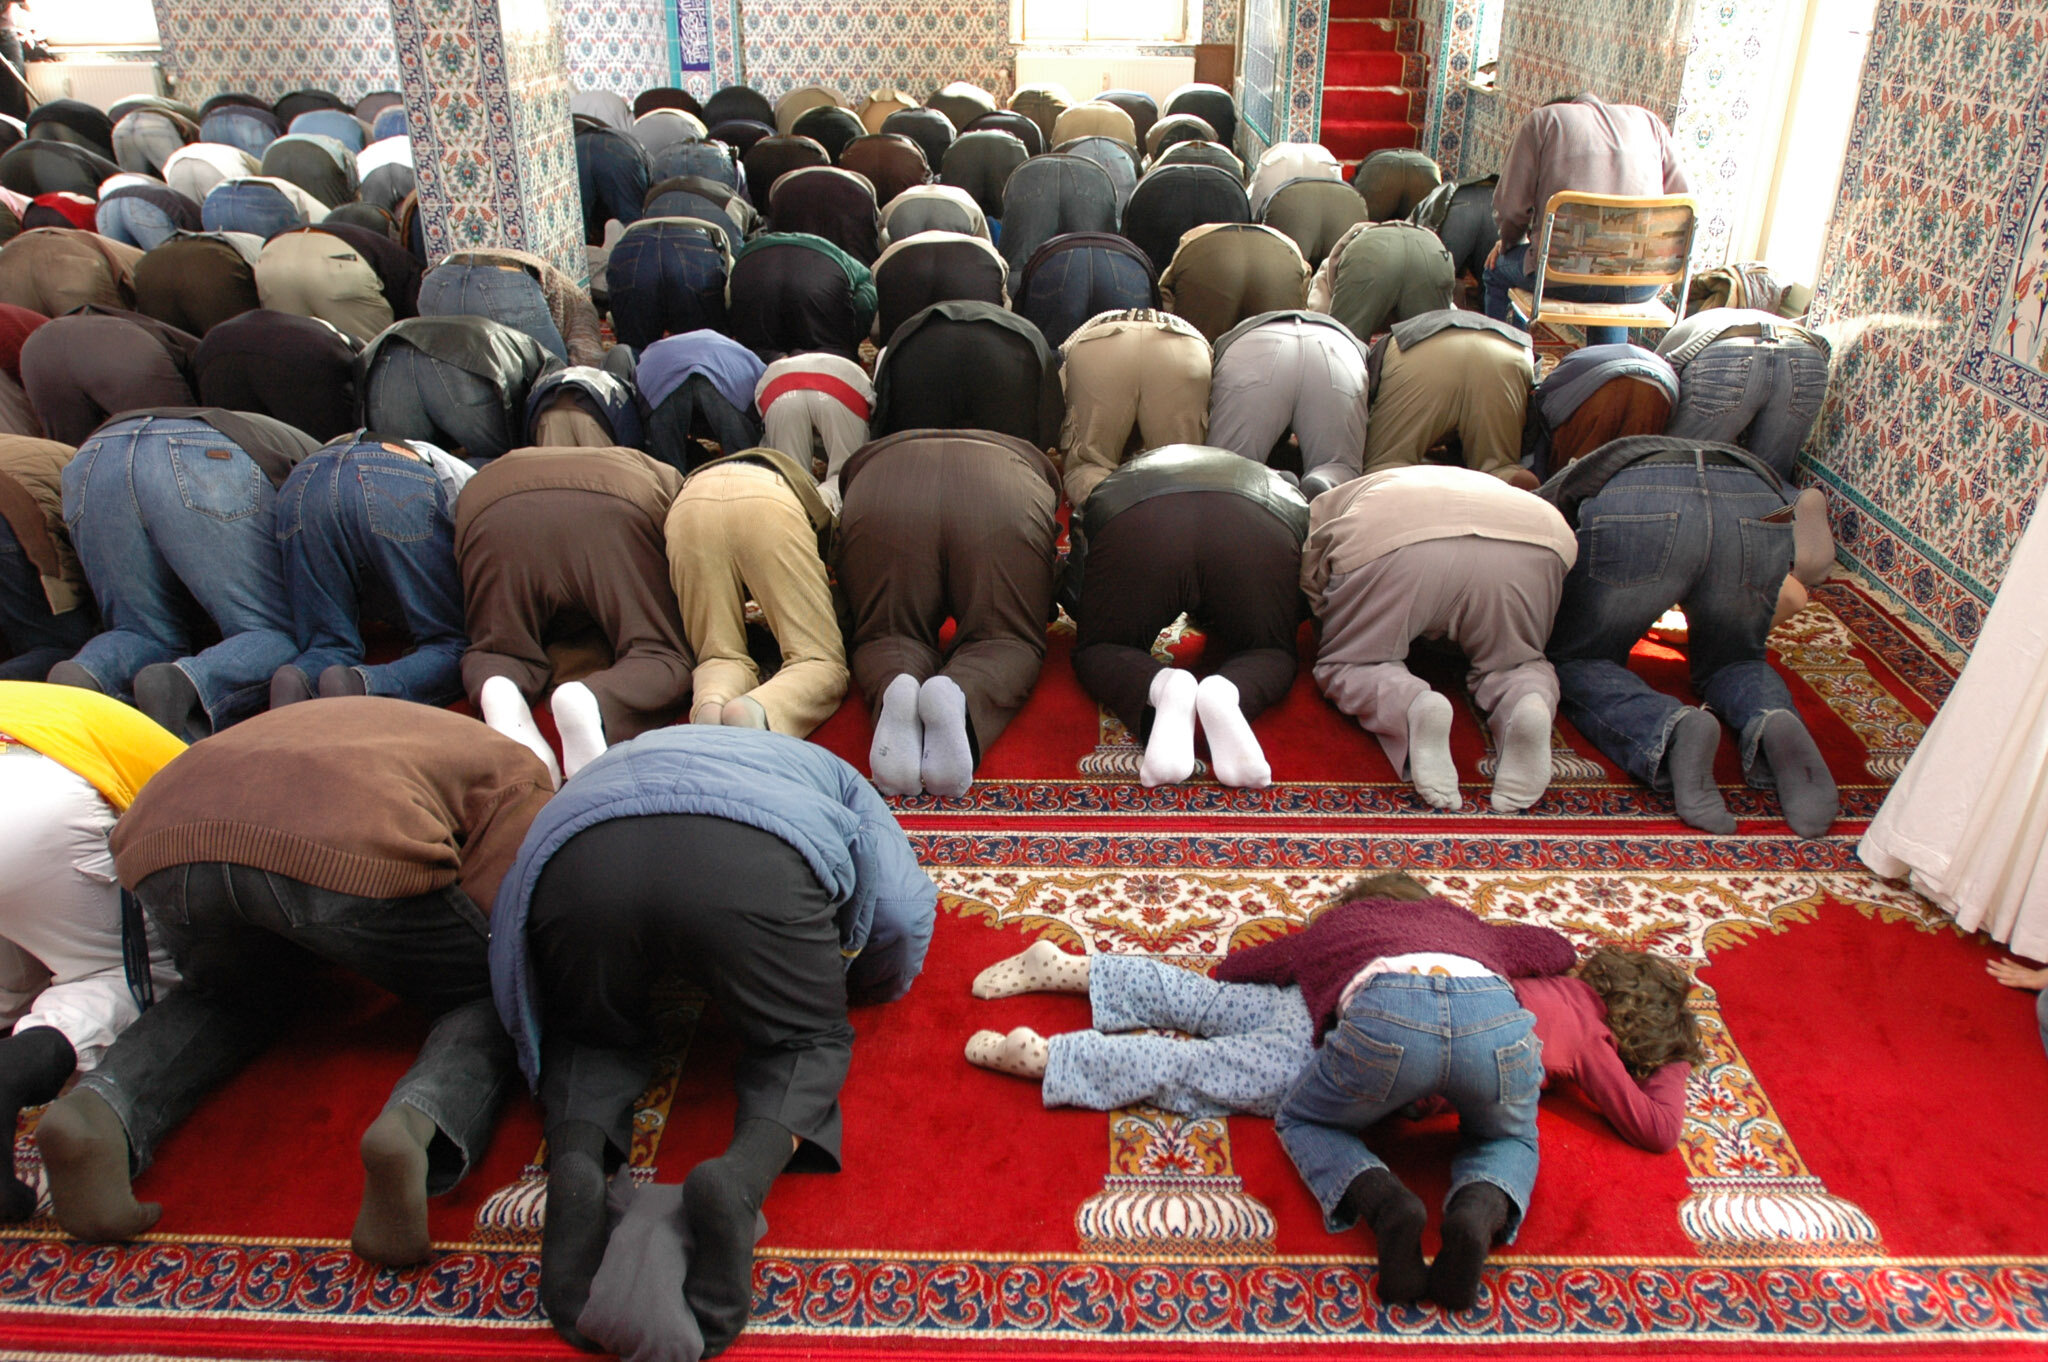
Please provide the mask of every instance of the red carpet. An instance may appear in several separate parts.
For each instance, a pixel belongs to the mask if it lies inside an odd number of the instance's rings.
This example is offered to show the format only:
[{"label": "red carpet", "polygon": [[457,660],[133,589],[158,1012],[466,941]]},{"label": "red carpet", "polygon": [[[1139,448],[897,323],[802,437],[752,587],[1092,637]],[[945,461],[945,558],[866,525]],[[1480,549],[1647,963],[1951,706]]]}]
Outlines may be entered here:
[{"label": "red carpet", "polygon": [[[904,801],[903,817],[945,895],[928,971],[903,1003],[858,1013],[843,1174],[783,1178],[768,1203],[756,1321],[732,1357],[1186,1357],[1191,1350],[1320,1356],[1375,1343],[1534,1356],[2041,1355],[2048,1351],[2048,1192],[2034,1168],[2048,1085],[2029,1001],[1983,978],[1988,949],[1854,862],[1853,843],[1953,673],[1855,587],[1838,583],[1777,639],[1780,659],[1843,787],[1845,817],[1829,840],[1792,840],[1767,797],[1730,784],[1737,836],[1693,835],[1561,725],[1560,780],[1528,815],[1484,813],[1484,728],[1461,706],[1455,740],[1467,810],[1427,811],[1394,781],[1375,745],[1303,683],[1256,725],[1280,783],[1254,794],[1197,782],[1149,792],[1118,776],[1136,751],[1078,690],[1058,637],[1033,700],[992,750],[968,799]],[[976,970],[1040,936],[1088,949],[1202,957],[1301,917],[1353,872],[1401,865],[1485,913],[1667,951],[1695,966],[1712,1058],[1695,1078],[1681,1151],[1659,1158],[1624,1146],[1573,1092],[1545,1098],[1542,1174],[1519,1242],[1501,1252],[1480,1309],[1462,1316],[1378,1304],[1361,1235],[1327,1236],[1266,1121],[1043,1110],[1031,1085],[966,1066],[959,1049],[975,1028],[1086,1026],[1084,1000],[1040,995],[981,1004],[966,992]],[[419,1040],[418,1019],[339,979],[267,1056],[199,1109],[137,1185],[167,1208],[158,1232],[135,1246],[79,1248],[41,1221],[0,1240],[0,1357],[474,1358],[573,1357],[540,1322],[535,1302],[538,1122],[524,1102],[507,1113],[484,1167],[433,1211],[441,1258],[409,1273],[373,1272],[345,1249],[361,1178],[353,1144]],[[718,1147],[730,1122],[729,1045],[711,1017],[640,1114],[640,1164],[666,1182]],[[1428,1200],[1440,1199],[1453,1131],[1443,1118],[1380,1133],[1378,1146]],[[863,764],[868,723],[851,703],[819,738]],[[1646,644],[1636,662],[1661,685],[1683,688],[1679,656]]]}]

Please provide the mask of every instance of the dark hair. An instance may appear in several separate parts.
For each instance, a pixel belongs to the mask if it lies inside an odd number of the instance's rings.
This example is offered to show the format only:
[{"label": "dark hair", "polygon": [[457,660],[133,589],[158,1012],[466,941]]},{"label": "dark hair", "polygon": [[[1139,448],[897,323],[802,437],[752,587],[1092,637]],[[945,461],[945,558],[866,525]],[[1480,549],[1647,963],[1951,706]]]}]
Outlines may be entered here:
[{"label": "dark hair", "polygon": [[1390,871],[1361,876],[1347,883],[1332,900],[1332,904],[1375,899],[1417,902],[1437,897],[1431,890],[1407,874]]},{"label": "dark hair", "polygon": [[1607,1006],[1606,1024],[1614,1036],[1619,1056],[1631,1074],[1640,1079],[1673,1061],[1700,1062],[1704,1056],[1696,1017],[1685,1005],[1692,984],[1689,975],[1676,961],[1644,952],[1603,945],[1577,966],[1576,975],[1599,995]]}]

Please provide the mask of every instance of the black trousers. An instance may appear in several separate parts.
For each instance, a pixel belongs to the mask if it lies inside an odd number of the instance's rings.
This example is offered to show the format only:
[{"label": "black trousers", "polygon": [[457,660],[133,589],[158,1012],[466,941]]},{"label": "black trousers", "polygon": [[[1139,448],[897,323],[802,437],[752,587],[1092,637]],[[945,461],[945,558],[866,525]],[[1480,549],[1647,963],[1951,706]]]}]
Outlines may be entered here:
[{"label": "black trousers", "polygon": [[649,453],[685,475],[714,456],[696,438],[703,435],[718,443],[721,454],[733,454],[761,444],[761,423],[751,410],[736,409],[719,391],[710,378],[702,373],[692,373],[654,410],[648,426]]},{"label": "black trousers", "polygon": [[853,1032],[846,1014],[845,972],[833,904],[801,855],[784,840],[748,825],[708,816],[653,815],[600,822],[575,835],[548,861],[534,890],[528,918],[528,948],[539,986],[544,1034],[540,1091],[549,1129],[571,1120],[588,1121],[607,1133],[612,1160],[623,1160],[631,1149],[631,1111],[654,1072],[656,987],[677,978],[703,986],[743,1044],[735,1076],[739,1118],[770,1118],[803,1139],[798,1160],[837,1170],[842,1139],[838,1094],[848,1070]]},{"label": "black trousers", "polygon": [[1237,686],[1243,715],[1252,719],[1285,696],[1296,675],[1301,547],[1287,525],[1249,498],[1225,490],[1156,495],[1117,514],[1090,536],[1072,665],[1084,689],[1142,739],[1149,731],[1151,683],[1164,666],[1149,651],[1161,631],[1184,611],[1206,635],[1201,669],[1225,676]]}]

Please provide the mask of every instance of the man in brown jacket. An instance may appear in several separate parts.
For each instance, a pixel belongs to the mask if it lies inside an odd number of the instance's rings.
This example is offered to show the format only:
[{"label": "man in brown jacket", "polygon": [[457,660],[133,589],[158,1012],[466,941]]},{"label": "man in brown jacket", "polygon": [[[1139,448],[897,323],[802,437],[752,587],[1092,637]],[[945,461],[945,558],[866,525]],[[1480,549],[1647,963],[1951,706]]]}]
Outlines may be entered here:
[{"label": "man in brown jacket", "polygon": [[429,1257],[425,1196],[449,1189],[484,1152],[501,1101],[517,1077],[513,1049],[494,1011],[487,964],[488,913],[531,821],[551,792],[547,772],[528,751],[464,716],[400,700],[352,697],[319,700],[262,715],[194,746],[156,774],[117,824],[111,839],[116,871],[179,965],[185,986],[148,1008],[79,1085],[45,1113],[37,1134],[58,1222],[80,1240],[124,1240],[147,1231],[163,1208],[135,1201],[129,1179],[203,1095],[249,1062],[275,1037],[300,1001],[312,958],[338,965],[388,989],[434,1018],[419,1055],[360,1144],[368,1180],[351,1244],[366,1259],[393,1266]]},{"label": "man in brown jacket", "polygon": [[557,687],[551,702],[569,775],[613,744],[677,720],[690,693],[693,663],[669,574],[665,521],[683,480],[675,469],[631,448],[531,448],[513,451],[492,462],[466,484],[456,506],[455,554],[461,574],[471,641],[461,669],[469,699],[491,726],[528,745],[551,769],[555,762],[528,709],[556,679],[548,644],[566,642],[567,625],[594,625],[609,665]]},{"label": "man in brown jacket", "polygon": [[44,680],[52,666],[72,656],[98,629],[98,618],[90,591],[70,540],[63,516],[61,473],[75,451],[70,445],[22,436],[0,436],[0,680]]}]

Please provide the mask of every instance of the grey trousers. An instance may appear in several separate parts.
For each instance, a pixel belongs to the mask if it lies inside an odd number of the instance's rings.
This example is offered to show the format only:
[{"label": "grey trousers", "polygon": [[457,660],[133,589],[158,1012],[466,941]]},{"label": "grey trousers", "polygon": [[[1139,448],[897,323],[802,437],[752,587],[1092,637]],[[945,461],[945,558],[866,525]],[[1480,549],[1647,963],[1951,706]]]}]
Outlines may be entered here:
[{"label": "grey trousers", "polygon": [[1238,336],[1217,361],[1212,379],[1208,442],[1262,463],[1291,429],[1301,444],[1304,495],[1310,496],[1360,476],[1367,429],[1367,377],[1364,357],[1355,342],[1329,326],[1283,317]]},{"label": "grey trousers", "polygon": [[1420,637],[1444,638],[1464,651],[1472,665],[1466,684],[1485,712],[1498,747],[1507,717],[1524,695],[1539,694],[1554,715],[1560,697],[1556,675],[1544,652],[1562,591],[1565,565],[1555,552],[1535,545],[1467,535],[1405,545],[1329,581],[1319,622],[1321,639],[1312,675],[1325,696],[1377,738],[1396,772],[1405,775],[1408,752],[1407,709],[1429,686],[1404,665],[1412,641]]}]

